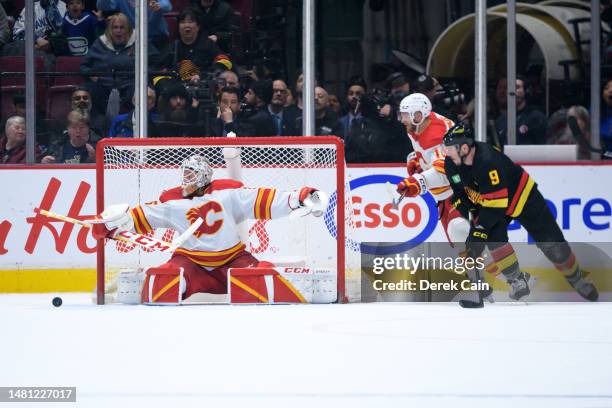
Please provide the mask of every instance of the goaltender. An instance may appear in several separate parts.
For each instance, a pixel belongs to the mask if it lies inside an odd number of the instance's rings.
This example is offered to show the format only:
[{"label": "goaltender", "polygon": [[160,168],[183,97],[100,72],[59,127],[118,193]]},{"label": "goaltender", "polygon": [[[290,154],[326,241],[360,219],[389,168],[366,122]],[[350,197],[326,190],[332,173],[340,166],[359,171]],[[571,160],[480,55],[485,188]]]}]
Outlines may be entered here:
[{"label": "goaltender", "polygon": [[491,252],[492,257],[511,286],[510,297],[517,300],[530,294],[529,274],[520,270],[517,257],[512,247],[508,242],[507,225],[515,218],[534,239],[538,247],[563,275],[570,285],[585,299],[595,302],[598,298],[598,292],[594,285],[584,277],[588,274],[582,272],[573,252],[564,237],[536,184],[526,171],[494,147],[485,143],[475,141],[471,127],[460,123],[449,130],[443,140],[446,150],[445,169],[447,177],[453,190],[453,203],[466,219],[471,219],[471,227],[466,243],[468,255],[475,258],[481,254],[486,244]]}]

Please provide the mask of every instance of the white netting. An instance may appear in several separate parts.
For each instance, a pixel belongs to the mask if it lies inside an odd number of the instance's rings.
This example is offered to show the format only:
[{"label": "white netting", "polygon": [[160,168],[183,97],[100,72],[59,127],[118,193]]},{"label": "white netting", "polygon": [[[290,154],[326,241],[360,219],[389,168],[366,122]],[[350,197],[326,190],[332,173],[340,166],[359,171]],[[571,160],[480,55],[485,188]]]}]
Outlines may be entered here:
[{"label": "white netting", "polygon": [[[216,139],[181,139],[185,145],[167,143],[163,145],[137,144],[133,139],[126,142],[115,140],[103,143],[103,162],[98,164],[98,171],[103,171],[104,206],[119,203],[127,203],[131,206],[157,200],[162,191],[180,185],[180,165],[185,158],[198,154],[207,158],[214,170],[213,180],[228,178],[241,180],[246,187],[268,187],[289,191],[308,186],[327,192],[330,196],[330,204],[324,217],[318,218],[308,216],[291,221],[287,218],[263,221],[249,220],[241,227],[247,250],[259,259],[273,262],[278,265],[293,265],[336,269],[338,256],[337,223],[337,150],[342,146],[335,144],[265,144],[244,146],[239,137],[234,145],[215,146]],[[359,273],[360,263],[359,244],[354,240],[351,199],[347,181],[343,180],[345,219],[340,224],[346,235],[345,258],[339,274],[340,279],[345,276],[346,293],[350,301],[357,301],[359,297]],[[122,268],[144,268],[160,264],[167,260],[168,254],[143,250],[130,244],[113,241],[105,245],[104,269],[106,278]],[[170,242],[175,234],[173,230],[156,230],[154,236]]]}]

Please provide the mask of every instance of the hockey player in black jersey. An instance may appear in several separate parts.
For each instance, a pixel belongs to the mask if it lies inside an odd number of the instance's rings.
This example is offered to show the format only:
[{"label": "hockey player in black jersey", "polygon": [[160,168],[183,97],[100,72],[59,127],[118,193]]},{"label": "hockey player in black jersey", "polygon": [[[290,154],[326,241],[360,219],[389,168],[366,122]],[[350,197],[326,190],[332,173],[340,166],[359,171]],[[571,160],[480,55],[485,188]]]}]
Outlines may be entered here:
[{"label": "hockey player in black jersey", "polygon": [[487,245],[493,259],[511,286],[510,297],[517,300],[530,294],[529,274],[520,270],[517,257],[512,247],[508,242],[507,225],[515,218],[534,239],[538,247],[544,254],[564,276],[570,285],[585,299],[595,302],[598,298],[598,292],[592,282],[586,280],[570,247],[563,235],[535,182],[523,168],[513,162],[505,155],[491,145],[474,140],[472,129],[465,125],[459,124],[450,129],[445,136],[443,141],[446,148],[445,171],[453,191],[453,202],[465,218],[471,219],[471,228],[466,243],[469,257],[478,257]]}]

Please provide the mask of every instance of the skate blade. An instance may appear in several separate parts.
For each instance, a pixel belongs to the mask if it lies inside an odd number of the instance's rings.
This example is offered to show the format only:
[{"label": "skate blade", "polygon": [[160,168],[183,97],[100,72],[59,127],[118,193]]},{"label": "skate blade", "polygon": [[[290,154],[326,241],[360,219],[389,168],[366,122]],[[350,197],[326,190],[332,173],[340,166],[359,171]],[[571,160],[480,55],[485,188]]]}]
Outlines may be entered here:
[{"label": "skate blade", "polygon": [[539,277],[530,274],[530,277],[527,283],[530,290],[529,294],[525,295],[518,299],[512,299],[510,300],[514,303],[519,303],[527,305],[529,304],[528,298],[533,292],[536,286],[539,281]]}]

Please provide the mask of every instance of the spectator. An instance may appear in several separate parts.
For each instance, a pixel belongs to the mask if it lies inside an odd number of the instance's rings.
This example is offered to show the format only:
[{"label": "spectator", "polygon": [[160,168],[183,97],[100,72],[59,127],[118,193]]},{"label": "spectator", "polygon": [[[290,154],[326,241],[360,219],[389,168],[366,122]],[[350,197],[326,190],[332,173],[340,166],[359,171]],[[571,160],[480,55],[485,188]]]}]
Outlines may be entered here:
[{"label": "spectator", "polygon": [[276,128],[275,136],[283,136],[298,135],[299,131],[296,126],[295,110],[289,110],[285,109],[286,100],[288,95],[288,87],[284,80],[278,79],[272,82],[273,93],[271,102],[268,106],[268,110],[274,121]]},{"label": "spectator", "polygon": [[267,108],[272,99],[272,85],[271,81],[265,80],[261,80],[252,83],[244,97],[244,101],[248,105],[249,109],[242,112],[245,117],[245,121],[251,124],[254,130],[253,136],[271,136],[277,133],[276,126]]},{"label": "spectator", "polygon": [[[36,142],[43,146],[47,144],[48,142],[50,132],[46,125],[43,114],[40,110],[36,110],[35,114],[36,126]],[[20,93],[21,94],[15,94],[12,99],[13,105],[13,112],[8,112],[8,116],[18,116],[26,118],[26,102],[25,95]]]},{"label": "spectator", "polygon": [[[26,126],[25,119],[20,116],[12,116],[7,119],[5,126],[5,133],[4,137],[0,138],[0,159],[2,164],[12,164],[25,163],[26,159]],[[40,162],[41,150],[38,144],[35,145],[35,160]]]},{"label": "spectator", "polygon": [[9,29],[8,18],[4,9],[0,2],[0,51],[4,45],[10,42],[11,38],[10,30]]},{"label": "spectator", "polygon": [[234,11],[230,5],[224,1],[220,0],[191,0],[191,5],[202,13],[202,20],[201,25],[204,30],[204,34],[213,41],[217,43],[221,49],[227,52],[231,51],[231,45],[232,35],[240,30],[234,15]]},{"label": "spectator", "polygon": [[67,117],[67,126],[60,137],[51,145],[46,154],[42,159],[41,163],[46,164],[54,163],[71,164],[95,163],[95,146],[98,140],[97,135],[90,130],[89,125],[89,117],[79,111],[71,111]]},{"label": "spectator", "polygon": [[576,105],[566,109],[562,109],[554,113],[551,116],[548,122],[547,139],[547,144],[577,144],[576,138],[573,134],[568,124],[568,117],[575,117],[582,136],[589,144],[590,142],[590,116],[588,110],[581,106]]},{"label": "spectator", "polygon": [[[523,76],[517,76],[516,83],[516,115],[516,140],[517,144],[526,145],[532,145],[545,144],[546,140],[546,135],[547,119],[544,114],[528,104],[527,98],[529,93],[528,82]],[[495,127],[496,127],[500,142],[503,145],[507,144],[507,113],[502,113],[496,120]],[[500,92],[502,95],[506,92]],[[499,82],[498,84],[498,92],[499,90]]]},{"label": "spectator", "polygon": [[[135,36],[127,16],[120,12],[108,18],[105,33],[96,40],[81,65],[81,72],[85,74],[92,74],[85,83],[93,99],[93,108],[98,112],[105,112],[106,107],[111,113],[110,119],[118,114],[120,101],[113,97],[109,98],[112,89],[117,89],[121,99],[124,103],[133,94],[134,82],[133,72],[134,68],[134,51]],[[111,75],[101,75],[101,73],[108,73]],[[108,101],[108,105],[104,104]]]},{"label": "spectator", "polygon": [[602,92],[602,98],[600,122],[601,145],[608,151],[612,151],[612,78],[604,82],[604,86]]},{"label": "spectator", "polygon": [[291,89],[289,87],[287,90],[287,94],[284,106],[286,108],[288,108],[295,105],[295,101],[293,93]]},{"label": "spectator", "polygon": [[[68,54],[67,42],[62,32],[63,17],[66,12],[66,4],[61,0],[35,0],[34,7],[35,20],[34,24],[35,56],[43,56],[45,61],[45,69],[49,71],[53,68],[55,61],[55,56]],[[25,7],[21,12],[13,28],[13,42],[6,45],[3,49],[3,55],[24,55],[25,51]]]},{"label": "spectator", "polygon": [[329,100],[329,96],[327,92],[323,87],[317,86],[315,89],[315,135],[320,136],[332,135],[342,137],[344,133],[342,127],[335,114],[330,107]]},{"label": "spectator", "polygon": [[250,136],[254,133],[254,129],[250,123],[246,122],[239,117],[240,109],[240,101],[237,87],[226,87],[221,90],[218,102],[218,115],[213,122],[209,134],[213,136],[221,136],[225,137],[229,132],[233,132],[238,136]]},{"label": "spectator", "polygon": [[98,30],[102,31],[106,26],[101,14],[95,15],[85,10],[85,5],[83,0],[68,0],[67,5],[68,12],[64,15],[62,29],[67,41],[70,54],[74,56],[84,56],[89,52],[89,48],[94,42],[97,37]]},{"label": "spectator", "polygon": [[100,136],[107,134],[108,124],[109,122],[105,116],[92,110],[92,98],[89,90],[83,87],[78,87],[71,93],[71,110],[78,110],[83,114],[88,116],[90,121],[89,124],[91,130],[95,133]]},{"label": "spectator", "polygon": [[335,94],[330,94],[329,97],[329,103],[331,111],[337,116],[340,115],[342,107],[338,98]]},{"label": "spectator", "polygon": [[[169,35],[168,27],[163,14],[172,11],[172,6],[170,0],[148,0],[148,40],[152,42],[157,49],[162,49],[167,43]],[[106,12],[118,11],[125,15],[129,20],[130,27],[135,27],[135,2],[131,0],[97,0],[97,9]]]},{"label": "spectator", "polygon": [[166,47],[165,55],[162,59],[166,67],[171,67],[177,71],[183,81],[199,82],[201,78],[205,78],[205,73],[217,70],[228,70],[232,68],[232,64],[227,55],[223,54],[215,42],[211,40],[203,34],[200,34],[201,29],[200,24],[201,17],[196,9],[190,8],[186,8],[180,14],[178,19],[179,37],[175,42]]},{"label": "spectator", "polygon": [[218,78],[224,80],[224,87],[239,89],[240,85],[238,75],[234,72],[230,70],[225,70],[219,74]]},{"label": "spectator", "polygon": [[[116,116],[113,120],[109,130],[108,137],[111,138],[117,137],[128,138],[134,137],[135,110],[130,111],[130,112]],[[148,131],[147,137],[151,137],[160,136],[157,131],[157,126],[156,124],[158,119],[157,115],[154,111],[156,104],[156,93],[151,87],[147,87]],[[135,99],[137,95],[134,95],[132,102],[134,106],[136,103]]]},{"label": "spectator", "polygon": [[342,116],[339,120],[343,128],[343,139],[346,141],[351,133],[353,125],[357,126],[363,119],[363,115],[360,102],[361,97],[366,93],[367,87],[364,79],[360,77],[353,78],[349,83],[347,94],[347,99],[348,111],[346,115]]},{"label": "spectator", "polygon": [[159,120],[157,124],[158,133],[169,137],[196,136],[196,131],[195,126],[198,120],[198,112],[199,102],[194,98],[192,98],[182,83],[176,80],[170,80],[165,85],[157,108]]},{"label": "spectator", "polygon": [[[398,107],[400,102],[404,97],[409,95],[411,91],[410,84],[408,78],[404,73],[400,72],[396,72],[389,75],[386,80],[386,85],[391,95],[391,98],[393,102],[394,108]],[[387,109],[383,110],[383,114],[386,114],[386,110]]]}]

